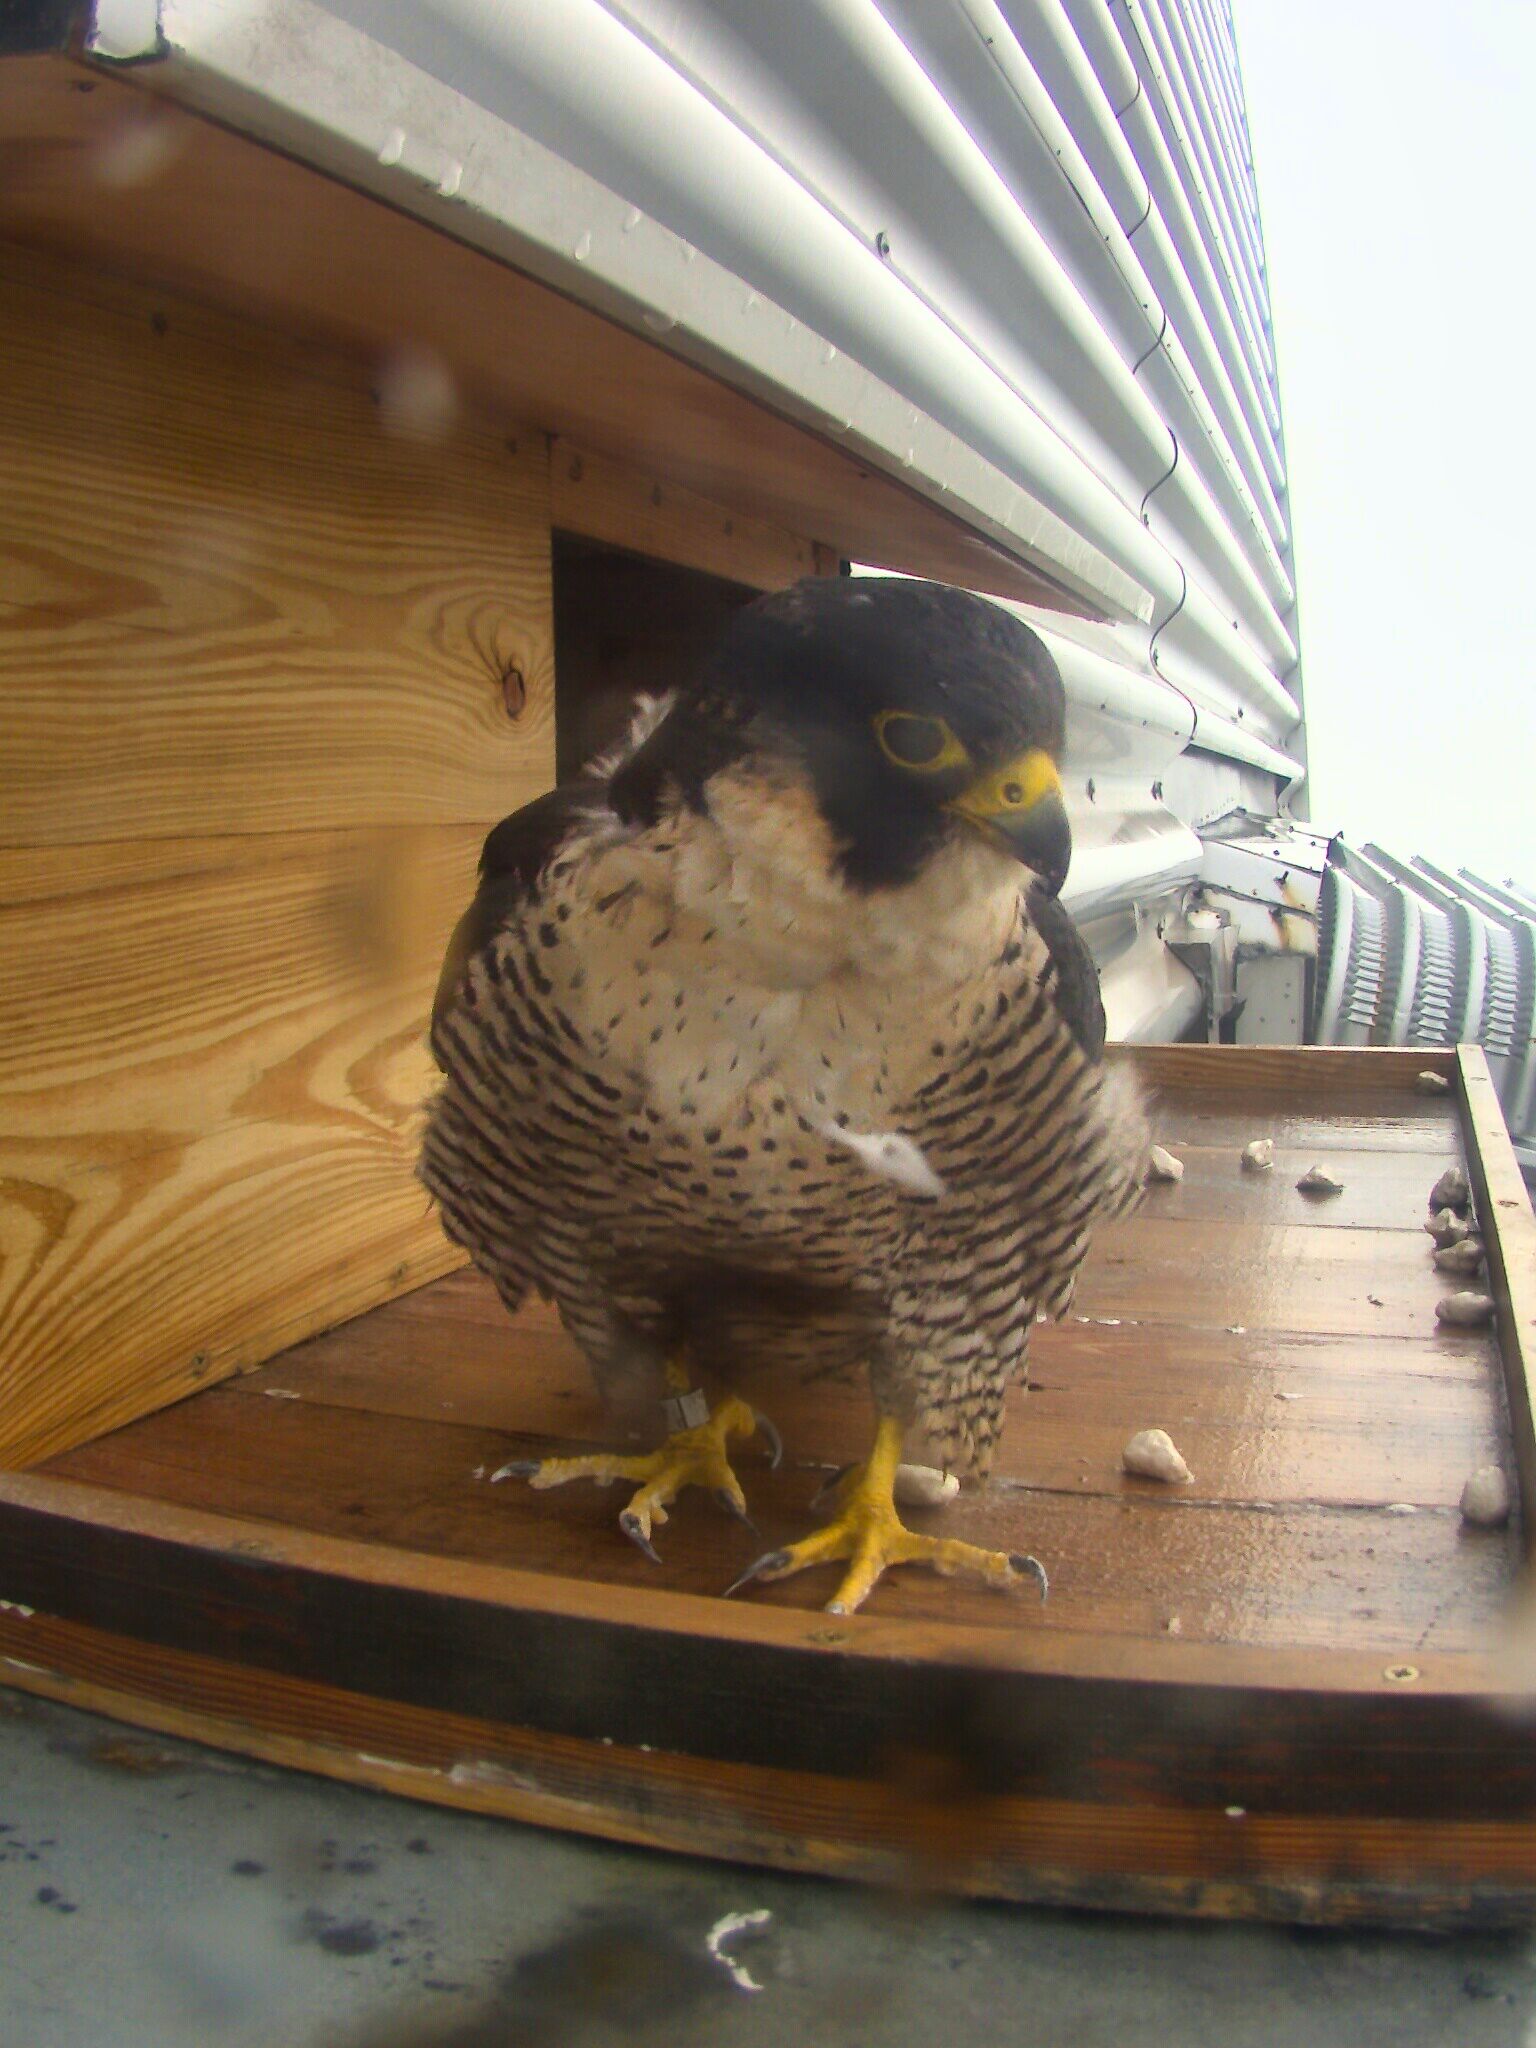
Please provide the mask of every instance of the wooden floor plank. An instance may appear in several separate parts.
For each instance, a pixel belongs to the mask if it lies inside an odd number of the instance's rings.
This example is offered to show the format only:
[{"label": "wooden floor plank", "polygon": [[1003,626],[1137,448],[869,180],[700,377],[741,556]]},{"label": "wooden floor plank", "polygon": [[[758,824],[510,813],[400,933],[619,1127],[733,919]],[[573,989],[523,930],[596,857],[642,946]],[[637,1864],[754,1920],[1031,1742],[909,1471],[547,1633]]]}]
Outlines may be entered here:
[{"label": "wooden floor plank", "polygon": [[[1244,1170],[1237,1146],[1187,1142],[1174,1149],[1186,1168],[1183,1181],[1150,1187],[1144,1213],[1160,1219],[1202,1223],[1257,1222],[1335,1229],[1357,1227],[1403,1229],[1420,1233],[1427,1214],[1427,1194],[1449,1161],[1444,1148],[1373,1150],[1330,1145],[1277,1145],[1272,1169],[1260,1172]],[[1315,1164],[1321,1164],[1344,1184],[1342,1193],[1324,1198],[1299,1192],[1295,1183]]]},{"label": "wooden floor plank", "polygon": [[1167,1092],[1207,1095],[1240,1092],[1255,1102],[1277,1094],[1294,1103],[1314,1104],[1334,1115],[1351,1109],[1363,1114],[1388,1115],[1407,1109],[1455,1114],[1453,1097],[1423,1097],[1417,1086],[1418,1071],[1429,1068],[1448,1080],[1456,1074],[1457,1058],[1450,1050],[1299,1046],[1213,1046],[1198,1042],[1110,1045],[1109,1062],[1132,1064],[1145,1085]]},{"label": "wooden floor plank", "polygon": [[[1033,1552],[1049,1561],[1054,1591],[1045,1609],[914,1571],[892,1579],[875,1595],[884,1613],[990,1626],[1159,1634],[1176,1615],[1180,1633],[1193,1639],[1282,1644],[1349,1642],[1406,1650],[1427,1637],[1440,1648],[1475,1645],[1496,1625],[1513,1567],[1508,1538],[1465,1538],[1451,1509],[1392,1515],[1379,1510],[1206,1504],[1142,1484],[1118,1497],[1000,1483],[924,1522],[969,1541]],[[483,1472],[521,1446],[502,1433],[280,1399],[258,1399],[221,1388],[52,1462],[50,1475],[139,1492],[176,1503],[434,1553],[495,1561],[635,1587],[655,1586],[657,1572],[616,1531],[621,1494],[584,1485],[537,1495],[517,1481],[491,1486]],[[762,1538],[721,1517],[711,1501],[686,1497],[661,1535],[663,1582],[673,1591],[717,1594],[757,1553],[806,1532],[816,1475],[792,1467],[775,1474],[745,1455],[740,1470]],[[753,1597],[813,1607],[833,1590],[827,1573],[756,1592]]]},{"label": "wooden floor plank", "polygon": [[1436,1333],[1435,1302],[1452,1289],[1433,1265],[1431,1241],[1420,1230],[1331,1229],[1309,1222],[1275,1225],[1239,1222],[1193,1228],[1177,1219],[1146,1212],[1101,1233],[1084,1265],[1076,1296],[1075,1312],[1200,1328],[1368,1336],[1422,1336]]},{"label": "wooden floor plank", "polygon": [[[1033,1387],[1014,1393],[995,1473],[1041,1487],[1121,1492],[1138,1485],[1119,1472],[1120,1450],[1137,1428],[1170,1428],[1195,1471],[1194,1494],[1200,1498],[1454,1505],[1466,1472],[1500,1457],[1503,1421],[1491,1341],[1477,1335],[1454,1360],[1434,1338],[1386,1341],[1284,1338],[1071,1322],[1037,1332]],[[440,1290],[425,1290],[309,1343],[232,1387],[254,1399],[295,1399],[491,1429],[511,1439],[585,1448],[616,1444],[619,1424],[605,1413],[575,1345],[542,1314],[509,1320],[484,1282],[470,1276],[453,1289],[452,1300],[490,1305],[487,1320],[423,1312]],[[753,1386],[747,1390],[776,1420],[792,1461],[811,1467],[850,1462],[866,1449],[871,1411],[861,1375],[849,1381]]]},{"label": "wooden floor plank", "polygon": [[1370,1096],[1322,1107],[1289,1088],[1254,1090],[1215,1087],[1196,1093],[1183,1090],[1152,1090],[1151,1119],[1155,1139],[1177,1151],[1190,1144],[1237,1152],[1252,1139],[1270,1137],[1281,1148],[1317,1153],[1328,1148],[1348,1157],[1363,1152],[1438,1153],[1446,1164],[1461,1151],[1454,1107],[1430,1103],[1390,1105]]}]

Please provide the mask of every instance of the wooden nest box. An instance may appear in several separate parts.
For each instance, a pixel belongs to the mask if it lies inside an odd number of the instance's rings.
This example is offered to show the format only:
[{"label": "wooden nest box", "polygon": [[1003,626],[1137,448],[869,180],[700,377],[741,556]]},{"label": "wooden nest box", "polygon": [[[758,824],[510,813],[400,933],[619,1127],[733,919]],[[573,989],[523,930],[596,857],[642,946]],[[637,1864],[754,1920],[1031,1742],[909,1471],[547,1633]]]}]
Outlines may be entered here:
[{"label": "wooden nest box", "polygon": [[[3,972],[0,1052],[0,1679],[162,1729],[430,1799],[724,1856],[1020,1897],[1218,1913],[1475,1925],[1520,1916],[1536,1899],[1536,1743],[1520,1714],[1536,1652],[1508,1623],[1536,1477],[1525,1366],[1536,1284],[1529,1212],[1477,1057],[1164,1049],[1144,1054],[1187,1178],[1095,1258],[1072,1323],[1042,1335],[1038,1379],[990,1497],[954,1509],[957,1531],[1048,1555],[1057,1589],[1040,1615],[937,1581],[887,1583],[865,1614],[831,1623],[801,1579],[725,1607],[713,1596],[742,1562],[703,1506],[676,1512],[662,1575],[615,1536],[607,1496],[543,1498],[475,1476],[528,1443],[601,1431],[580,1364],[547,1317],[512,1328],[447,1243],[413,1174],[434,978],[488,827],[603,742],[634,692],[672,679],[752,594],[857,558],[1051,604],[1074,599],[925,500],[675,354],[426,224],[152,96],[148,75],[111,77],[60,55],[0,60],[0,338]],[[1429,1180],[1462,1155],[1488,1228],[1497,1330],[1441,1333],[1420,1214]],[[766,1532],[796,1525],[822,1465],[858,1454],[864,1421],[852,1394],[786,1395],[787,1471],[751,1486]],[[1463,1533],[1454,1506],[1468,1469],[1496,1462],[1518,1475],[1524,1502],[1508,1532]],[[1185,1498],[1119,1472],[1119,1444],[1163,1423],[1196,1470]],[[1323,1151],[1348,1184],[1337,1205],[1307,1207],[1293,1181]],[[1281,1149],[1271,1176],[1239,1176],[1237,1147],[1267,1130]],[[1414,1095],[1421,1065],[1453,1077],[1449,1098]],[[169,152],[174,177],[142,176],[144,151]]]}]

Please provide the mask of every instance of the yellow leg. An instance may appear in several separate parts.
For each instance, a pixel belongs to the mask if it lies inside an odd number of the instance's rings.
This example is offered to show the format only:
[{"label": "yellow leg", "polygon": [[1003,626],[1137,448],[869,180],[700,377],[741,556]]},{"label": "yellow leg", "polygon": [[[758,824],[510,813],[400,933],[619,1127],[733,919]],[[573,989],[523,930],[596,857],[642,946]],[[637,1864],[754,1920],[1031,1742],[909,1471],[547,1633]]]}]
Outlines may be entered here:
[{"label": "yellow leg", "polygon": [[772,1582],[821,1563],[850,1560],[850,1567],[826,1611],[849,1615],[861,1605],[886,1569],[894,1564],[923,1563],[945,1575],[968,1574],[1000,1589],[1012,1589],[1033,1578],[1045,1598],[1046,1574],[1033,1557],[986,1550],[960,1541],[913,1533],[900,1521],[894,1504],[893,1485],[901,1454],[903,1430],[893,1418],[880,1419],[874,1446],[867,1464],[847,1476],[839,1489],[842,1504],[831,1522],[800,1542],[759,1559],[728,1591],[755,1581]]},{"label": "yellow leg", "polygon": [[[510,1462],[492,1475],[494,1480],[525,1476],[538,1491],[588,1477],[603,1486],[621,1479],[635,1484],[637,1489],[619,1518],[620,1529],[655,1562],[661,1561],[651,1541],[653,1529],[668,1521],[667,1509],[687,1485],[707,1486],[721,1506],[751,1527],[744,1494],[728,1459],[727,1444],[732,1434],[748,1439],[762,1427],[778,1462],[777,1436],[769,1424],[746,1403],[733,1395],[717,1405],[701,1423],[675,1429],[654,1453],[627,1456],[603,1454]],[[687,1390],[688,1374],[669,1366],[667,1380],[680,1394]]]}]

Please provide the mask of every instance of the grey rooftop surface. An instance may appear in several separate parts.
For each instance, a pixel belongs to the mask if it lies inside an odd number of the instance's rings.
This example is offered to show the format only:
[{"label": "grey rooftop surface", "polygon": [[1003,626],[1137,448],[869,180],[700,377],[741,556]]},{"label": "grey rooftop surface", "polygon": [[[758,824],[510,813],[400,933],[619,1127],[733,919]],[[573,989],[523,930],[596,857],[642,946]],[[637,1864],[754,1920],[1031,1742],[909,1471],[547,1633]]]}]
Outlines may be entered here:
[{"label": "grey rooftop surface", "polygon": [[[633,1850],[398,1800],[141,1733],[84,1713],[0,1689],[0,2042],[7,2048],[580,2048],[708,2043],[723,2048],[897,2048],[1002,2043],[1122,2048],[1304,2043],[1309,2048],[1536,2048],[1536,1936],[1436,1939],[1135,1919],[891,1895]],[[725,1916],[766,1913],[767,1920],[721,1935]],[[709,1952],[710,1933],[746,1982]]]}]

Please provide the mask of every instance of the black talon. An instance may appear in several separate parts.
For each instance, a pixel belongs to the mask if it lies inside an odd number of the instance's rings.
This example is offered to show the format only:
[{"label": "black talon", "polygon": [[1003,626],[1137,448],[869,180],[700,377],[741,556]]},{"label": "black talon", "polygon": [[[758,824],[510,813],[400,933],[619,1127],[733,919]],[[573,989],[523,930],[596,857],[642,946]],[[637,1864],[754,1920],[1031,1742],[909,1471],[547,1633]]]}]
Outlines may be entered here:
[{"label": "black talon", "polygon": [[1038,1581],[1040,1588],[1040,1598],[1043,1605],[1047,1597],[1049,1588],[1048,1577],[1045,1568],[1039,1560],[1028,1554],[1016,1553],[1010,1555],[1009,1563],[1018,1572],[1034,1576]]},{"label": "black talon", "polygon": [[492,1484],[508,1478],[530,1478],[538,1473],[542,1460],[518,1460],[504,1464],[490,1475]]},{"label": "black talon", "polygon": [[623,1533],[654,1563],[660,1565],[662,1559],[642,1527],[639,1516],[627,1510],[619,1516],[619,1525]]},{"label": "black talon", "polygon": [[757,1535],[761,1533],[744,1507],[740,1506],[728,1491],[722,1488],[714,1491],[714,1498],[717,1504]]},{"label": "black talon", "polygon": [[855,1467],[853,1462],[836,1468],[826,1477],[818,1488],[809,1505],[812,1511],[821,1506]]},{"label": "black talon", "polygon": [[784,1567],[789,1561],[789,1553],[782,1549],[766,1553],[755,1561],[727,1588],[723,1597],[731,1597],[739,1590],[766,1573]]},{"label": "black talon", "polygon": [[783,1442],[778,1430],[768,1417],[760,1411],[754,1411],[756,1426],[768,1441],[770,1454],[770,1469],[777,1471],[783,1456]]}]

